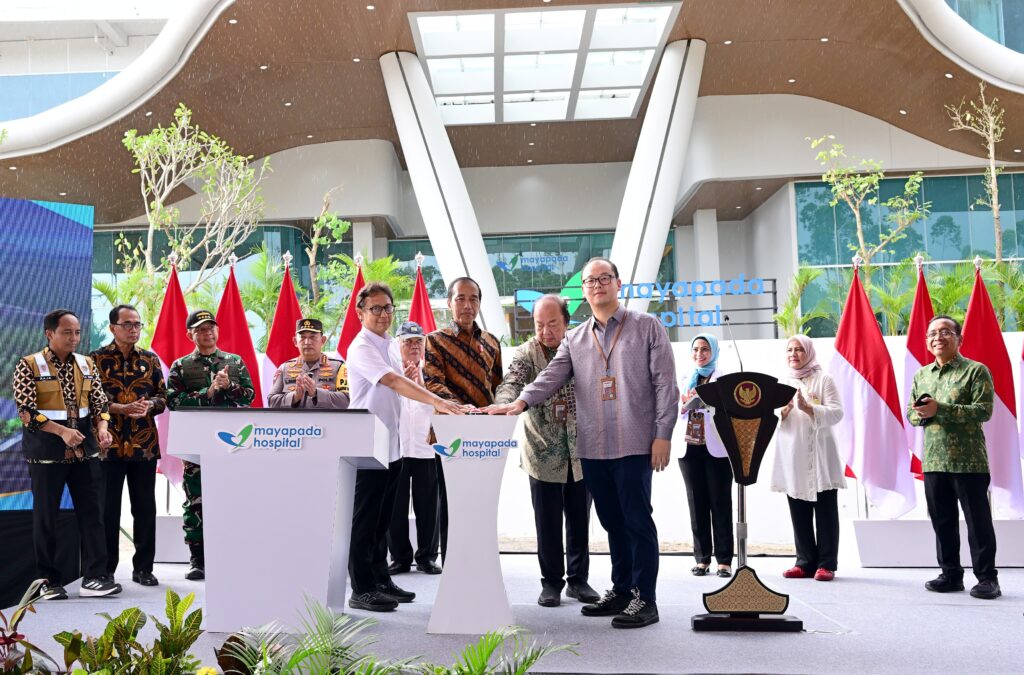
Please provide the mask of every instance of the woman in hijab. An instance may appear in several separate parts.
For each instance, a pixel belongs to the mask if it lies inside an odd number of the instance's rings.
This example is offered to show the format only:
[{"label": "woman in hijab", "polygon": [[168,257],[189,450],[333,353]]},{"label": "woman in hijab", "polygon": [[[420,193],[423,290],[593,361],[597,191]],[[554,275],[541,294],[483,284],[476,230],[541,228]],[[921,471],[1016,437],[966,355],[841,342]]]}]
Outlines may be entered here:
[{"label": "woman in hijab", "polygon": [[702,333],[691,340],[691,352],[694,368],[687,380],[682,383],[683,421],[686,437],[686,450],[679,463],[686,489],[694,544],[695,565],[690,571],[696,576],[708,575],[712,554],[718,563],[717,577],[730,577],[733,554],[732,515],[732,473],[727,454],[714,428],[711,413],[696,394],[695,387],[718,378],[721,373],[716,369],[719,350],[717,339],[713,335]]},{"label": "woman in hijab", "polygon": [[813,578],[820,581],[831,581],[837,568],[839,529],[837,490],[845,487],[844,466],[839,456],[833,430],[843,415],[836,385],[830,376],[823,371],[816,360],[813,342],[807,336],[795,335],[787,341],[786,356],[789,376],[780,381],[797,388],[796,396],[781,410],[771,486],[772,491],[786,492],[790,510],[797,556],[795,565],[782,574],[787,578]]}]

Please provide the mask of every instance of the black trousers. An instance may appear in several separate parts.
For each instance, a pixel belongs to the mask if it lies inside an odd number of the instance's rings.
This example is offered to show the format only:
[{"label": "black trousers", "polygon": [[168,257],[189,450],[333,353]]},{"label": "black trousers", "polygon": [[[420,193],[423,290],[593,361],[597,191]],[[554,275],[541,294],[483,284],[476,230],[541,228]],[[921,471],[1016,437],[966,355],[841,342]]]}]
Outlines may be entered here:
[{"label": "black trousers", "polygon": [[[570,462],[567,483],[557,483],[537,480],[531,476],[529,480],[537,534],[539,564],[543,584],[564,588],[566,577],[569,583],[587,582],[589,575],[589,515],[592,499],[583,480],[574,482]],[[563,522],[565,538],[563,547]]]},{"label": "black trousers", "polygon": [[694,557],[699,564],[709,565],[713,554],[718,564],[731,565],[734,552],[734,543],[732,529],[732,494],[733,474],[728,458],[712,457],[705,445],[688,445],[685,456],[678,460],[686,490],[692,532],[694,540]]},{"label": "black trousers", "polygon": [[374,591],[376,583],[386,583],[390,578],[387,569],[387,548],[386,535],[392,516],[396,489],[404,460],[400,459],[390,463],[387,470],[358,470],[356,476],[353,517],[349,554],[349,578],[355,595]]},{"label": "black trousers", "polygon": [[938,563],[945,575],[954,579],[963,579],[964,570],[960,563],[960,542],[958,501],[963,511],[968,533],[968,540],[974,574],[979,581],[997,580],[998,573],[995,566],[996,540],[988,496],[990,473],[969,473],[927,472],[923,476],[928,513],[936,536],[936,547]]},{"label": "black trousers", "polygon": [[837,490],[833,489],[817,493],[817,501],[811,502],[787,497],[794,531],[794,540],[797,556],[796,565],[809,574],[813,574],[819,567],[835,572],[838,564],[839,524]]},{"label": "black trousers", "polygon": [[[414,560],[418,564],[435,562],[438,556],[439,544],[438,512],[439,496],[435,458],[417,458],[407,457],[402,459],[402,468],[398,478],[392,518],[387,536],[388,548],[393,562],[406,566],[411,565]],[[410,499],[410,490],[416,522],[417,546],[414,552],[410,541],[408,519]]]},{"label": "black trousers", "polygon": [[64,488],[67,484],[73,503],[82,545],[82,574],[86,579],[105,575],[107,565],[99,497],[101,478],[98,458],[68,463],[43,464],[29,463],[33,497],[33,535],[35,555],[39,577],[60,584],[70,580],[62,579],[56,560],[56,521]]},{"label": "black trousers", "polygon": [[155,529],[156,511],[155,482],[157,459],[136,461],[109,460],[101,462],[101,472],[103,476],[104,507],[103,514],[107,560],[106,573],[113,575],[119,563],[119,540],[123,486],[127,482],[133,522],[133,535],[135,551],[133,558],[133,572],[152,572],[155,554]]},{"label": "black trousers", "polygon": [[638,589],[640,598],[648,602],[656,602],[656,587],[659,564],[659,546],[656,526],[652,517],[651,492],[652,473],[651,456],[647,454],[606,460],[581,459],[585,482],[592,496],[594,507],[603,528],[607,531],[612,567],[611,577],[615,593],[628,595],[633,588]]},{"label": "black trousers", "polygon": [[435,458],[436,473],[439,495],[439,505],[438,530],[441,558],[443,563],[446,557],[448,537],[448,510],[446,486],[444,477],[443,464],[439,456]]}]

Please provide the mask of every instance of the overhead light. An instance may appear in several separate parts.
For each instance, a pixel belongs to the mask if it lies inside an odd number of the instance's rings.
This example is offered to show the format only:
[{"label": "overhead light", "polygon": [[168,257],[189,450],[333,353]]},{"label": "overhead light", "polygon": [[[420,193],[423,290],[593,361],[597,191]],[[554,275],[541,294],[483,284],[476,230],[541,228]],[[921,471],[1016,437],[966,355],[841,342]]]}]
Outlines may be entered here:
[{"label": "overhead light", "polygon": [[735,208],[736,210],[740,210],[744,207],[740,206],[736,206]]},{"label": "overhead light", "polygon": [[146,111],[145,113],[145,117],[149,117],[152,116],[152,111]]},{"label": "overhead light", "polygon": [[898,111],[900,115],[907,115],[907,111],[903,109],[901,109]]},{"label": "overhead light", "polygon": [[370,11],[371,11],[375,10],[375,6],[371,4],[370,5],[366,5],[366,9]]},{"label": "overhead light", "polygon": [[544,3],[549,3],[552,1],[550,0],[543,0]]},{"label": "overhead light", "polygon": [[13,166],[9,166],[8,168],[13,171],[17,170],[17,168],[19,167],[11,165]]},{"label": "overhead light", "polygon": [[827,37],[822,37],[821,39],[820,37],[820,42],[825,43],[829,42],[829,38]]},{"label": "overhead light", "polygon": [[59,196],[67,196],[67,193],[65,192],[59,192]]},{"label": "overhead light", "polygon": [[536,127],[537,125],[537,123],[535,122],[531,123],[530,124],[531,127]]},{"label": "overhead light", "polygon": [[533,163],[534,160],[533,159],[529,159],[528,158],[527,163]]},{"label": "overhead light", "polygon": [[733,41],[731,40],[727,40],[723,41],[724,46],[725,45],[729,45],[733,44]]},{"label": "overhead light", "polygon": [[228,22],[229,24],[234,25],[238,23],[238,20],[233,18],[231,19],[229,19]]},{"label": "overhead light", "polygon": [[263,64],[259,66],[259,69],[262,71],[266,71],[269,67],[267,64]]},{"label": "overhead light", "polygon": [[1013,151],[1015,153],[1020,153],[1023,151],[1019,148],[1014,148]]},{"label": "overhead light", "polygon": [[796,83],[796,79],[792,78],[788,79],[787,82],[791,84]]},{"label": "overhead light", "polygon": [[760,191],[764,189],[763,188],[762,186],[756,186],[755,189],[756,191]]},{"label": "overhead light", "polygon": [[953,79],[953,74],[948,72],[944,74],[945,78],[949,79]]},{"label": "overhead light", "polygon": [[314,136],[311,134],[309,134],[305,136],[308,139],[312,139]]},{"label": "overhead light", "polygon": [[359,57],[355,57],[351,60],[355,63],[357,63],[361,62],[361,59]]},{"label": "overhead light", "polygon": [[535,142],[529,142],[528,145],[531,146],[535,146]]},{"label": "overhead light", "polygon": [[287,101],[283,103],[285,107],[290,107],[294,104],[290,101]]}]

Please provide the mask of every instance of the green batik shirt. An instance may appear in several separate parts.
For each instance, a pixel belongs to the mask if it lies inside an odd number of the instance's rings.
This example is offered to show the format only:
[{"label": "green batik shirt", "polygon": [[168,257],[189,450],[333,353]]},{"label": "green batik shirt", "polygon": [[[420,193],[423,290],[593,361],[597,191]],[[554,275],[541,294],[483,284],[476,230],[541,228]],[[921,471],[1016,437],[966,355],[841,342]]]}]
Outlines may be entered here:
[{"label": "green batik shirt", "polygon": [[[924,427],[924,449],[923,472],[989,473],[985,437],[981,426],[992,417],[994,388],[990,372],[985,365],[958,355],[941,367],[935,362],[920,369],[914,376],[907,416],[912,425]],[[912,403],[924,394],[928,394],[939,404],[935,417],[924,421],[912,408]]]},{"label": "green batik shirt", "polygon": [[[169,371],[167,385],[167,404],[171,410],[193,407],[247,407],[252,403],[254,396],[254,387],[249,373],[240,356],[218,350],[209,355],[203,355],[196,351],[175,361]],[[228,369],[230,385],[227,389],[217,391],[211,400],[206,394],[215,374],[224,368]]]}]

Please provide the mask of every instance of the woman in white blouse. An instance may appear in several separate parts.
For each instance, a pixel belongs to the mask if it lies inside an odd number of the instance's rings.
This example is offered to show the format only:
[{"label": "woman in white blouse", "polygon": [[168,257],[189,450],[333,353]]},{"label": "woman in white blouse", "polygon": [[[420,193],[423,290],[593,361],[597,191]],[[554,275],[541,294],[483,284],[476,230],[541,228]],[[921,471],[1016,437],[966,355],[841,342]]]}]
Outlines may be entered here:
[{"label": "woman in white blouse", "polygon": [[696,397],[695,387],[717,379],[721,373],[716,369],[719,349],[716,337],[703,332],[691,340],[691,353],[694,369],[680,387],[683,406],[682,427],[685,431],[686,449],[679,462],[686,489],[694,546],[695,565],[690,572],[696,576],[708,576],[712,555],[717,561],[717,577],[730,577],[733,554],[732,515],[732,489],[733,477],[726,451],[714,427],[711,412],[697,399],[688,408],[687,404]]},{"label": "woman in white blouse", "polygon": [[844,466],[839,456],[833,430],[844,414],[835,383],[817,364],[812,339],[797,334],[787,341],[786,357],[790,375],[780,381],[797,388],[796,396],[780,411],[781,422],[778,430],[771,490],[787,494],[793,527],[797,557],[795,565],[782,574],[787,578],[814,578],[820,581],[832,581],[837,565],[839,530],[837,490],[845,487]]}]

